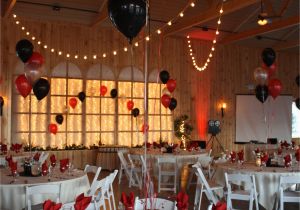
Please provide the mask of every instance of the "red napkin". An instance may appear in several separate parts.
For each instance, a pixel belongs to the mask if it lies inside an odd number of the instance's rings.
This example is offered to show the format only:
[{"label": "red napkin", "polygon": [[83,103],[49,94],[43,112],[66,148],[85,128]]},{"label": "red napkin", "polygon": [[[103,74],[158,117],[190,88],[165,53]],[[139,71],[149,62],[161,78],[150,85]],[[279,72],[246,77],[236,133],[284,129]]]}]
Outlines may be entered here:
[{"label": "red napkin", "polygon": [[11,170],[12,173],[15,173],[17,170],[17,162],[11,161],[10,165],[9,166]]},{"label": "red napkin", "polygon": [[268,161],[269,157],[267,153],[265,153],[265,154],[261,156],[261,161],[265,163]]},{"label": "red napkin", "polygon": [[36,152],[33,158],[35,161],[39,161],[40,155],[41,154],[37,152],[37,154]]},{"label": "red napkin", "polygon": [[62,204],[62,203],[55,204],[57,203],[50,201],[52,200],[46,200],[43,204],[43,210],[59,210],[61,208]]},{"label": "red napkin", "polygon": [[134,193],[132,192],[131,191],[128,197],[123,191],[121,197],[121,202],[122,202],[126,209],[132,209],[134,206]]},{"label": "red napkin", "polygon": [[17,144],[12,144],[11,149],[11,150],[16,152],[16,153],[20,152],[21,148],[22,148],[22,144],[15,143]]},{"label": "red napkin", "polygon": [[156,142],[153,142],[153,147],[157,148],[161,148],[161,145]]},{"label": "red napkin", "polygon": [[255,151],[256,154],[260,152],[260,149],[258,148],[256,148]]},{"label": "red napkin", "polygon": [[8,153],[7,152],[7,145],[5,144],[1,144],[1,152],[4,154]]},{"label": "red napkin", "polygon": [[65,171],[67,168],[69,163],[69,159],[67,158],[68,159],[64,159],[60,160],[60,170],[61,172],[65,172]]},{"label": "red napkin", "polygon": [[45,176],[48,174],[48,168],[46,160],[42,165],[42,175]]},{"label": "red napkin", "polygon": [[91,202],[92,198],[92,196],[85,197],[83,192],[82,194],[81,194],[76,198],[74,206],[75,210],[85,210]]},{"label": "red napkin", "polygon": [[284,159],[285,167],[289,167],[290,165],[291,159],[291,155],[289,154],[285,156]]},{"label": "red napkin", "polygon": [[285,141],[281,143],[281,147],[286,147],[286,150],[289,146],[289,143],[287,143],[286,139]]},{"label": "red napkin", "polygon": [[5,159],[8,163],[9,168],[12,161],[12,155],[8,156],[6,156]]},{"label": "red napkin", "polygon": [[241,151],[237,153],[238,157],[239,162],[240,161],[243,161],[244,159],[244,153],[242,149]]},{"label": "red napkin", "polygon": [[237,152],[233,151],[230,153],[230,156],[232,163],[235,162],[236,158],[236,153]]},{"label": "red napkin", "polygon": [[292,147],[294,148],[296,144],[295,141],[292,141]]},{"label": "red napkin", "polygon": [[146,144],[147,149],[148,148],[150,148],[152,144],[148,142]]},{"label": "red napkin", "polygon": [[56,164],[56,158],[54,154],[53,153],[50,157],[51,166],[54,167]]},{"label": "red napkin", "polygon": [[299,162],[300,160],[300,148],[298,148],[295,153],[296,160]]},{"label": "red napkin", "polygon": [[212,210],[226,210],[227,208],[227,207],[226,203],[221,202],[220,200],[216,205],[213,205]]},{"label": "red napkin", "polygon": [[188,196],[185,192],[181,191],[181,193],[180,191],[176,197],[177,205],[176,205],[178,210],[187,210],[188,208],[188,201],[189,197]]}]

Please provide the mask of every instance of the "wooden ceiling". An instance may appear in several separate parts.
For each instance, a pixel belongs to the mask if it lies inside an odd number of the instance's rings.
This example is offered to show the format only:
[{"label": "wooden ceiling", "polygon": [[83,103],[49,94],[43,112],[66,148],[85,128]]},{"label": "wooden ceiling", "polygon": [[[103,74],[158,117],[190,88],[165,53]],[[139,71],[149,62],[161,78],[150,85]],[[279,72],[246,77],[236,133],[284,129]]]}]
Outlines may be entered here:
[{"label": "wooden ceiling", "polygon": [[[235,43],[252,47],[273,47],[278,50],[282,50],[297,53],[299,53],[299,0],[262,0],[264,12],[273,17],[270,23],[264,26],[257,25],[257,18],[261,11],[261,0],[226,0],[224,4],[224,13],[220,30],[219,42],[226,44]],[[44,21],[60,21],[81,24],[91,27],[113,27],[108,17],[107,8],[107,0],[7,0],[1,0],[2,6],[2,17],[8,17],[12,13],[17,13],[20,17]],[[210,39],[215,32],[218,13],[222,0],[195,0],[196,7],[187,9],[183,18],[180,18],[162,33],[166,36],[185,36],[188,34],[197,39]],[[150,0],[150,25],[153,32],[166,23],[180,12],[191,0]]]}]

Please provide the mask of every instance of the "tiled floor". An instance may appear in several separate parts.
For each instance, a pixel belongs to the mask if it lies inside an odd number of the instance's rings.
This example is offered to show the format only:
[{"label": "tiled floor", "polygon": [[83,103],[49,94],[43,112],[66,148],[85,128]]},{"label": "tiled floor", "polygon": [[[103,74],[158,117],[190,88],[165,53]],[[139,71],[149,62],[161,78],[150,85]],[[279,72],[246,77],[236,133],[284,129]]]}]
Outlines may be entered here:
[{"label": "tiled floor", "polygon": [[[135,197],[136,196],[143,197],[144,193],[144,191],[136,187],[133,187],[129,188],[128,186],[128,182],[127,177],[123,176],[120,186],[118,180],[118,175],[115,180],[113,185],[114,187],[115,198],[117,203],[119,202],[121,193],[124,192],[129,195],[129,192],[134,192]],[[194,198],[195,192],[195,186],[192,185],[189,189],[186,189],[186,187],[188,176],[188,170],[183,170],[181,178],[181,190],[185,190],[188,195],[189,195],[189,209],[193,209]],[[236,202],[233,202],[233,206],[238,209],[245,210],[249,209],[249,203],[247,202],[240,201]],[[165,198],[171,200],[175,200],[175,196],[174,192],[162,192],[158,194],[158,197]],[[298,204],[286,204],[285,206],[285,210],[300,210],[300,205]],[[208,205],[208,200],[207,200],[205,195],[204,194],[202,201],[201,210],[206,210]],[[100,176],[101,178],[106,176],[111,172],[107,171],[101,171],[101,175]],[[158,180],[154,179],[154,189],[156,193],[157,191],[157,181]],[[261,206],[259,206],[259,209],[261,210],[265,209]]]}]

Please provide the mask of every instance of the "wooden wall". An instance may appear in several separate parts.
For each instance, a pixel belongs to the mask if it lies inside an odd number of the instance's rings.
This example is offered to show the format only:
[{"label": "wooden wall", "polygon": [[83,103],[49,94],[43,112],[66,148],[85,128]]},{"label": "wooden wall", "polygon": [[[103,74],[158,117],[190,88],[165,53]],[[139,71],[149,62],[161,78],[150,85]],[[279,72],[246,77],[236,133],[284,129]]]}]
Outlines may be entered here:
[{"label": "wooden wall", "polygon": [[[170,37],[160,40],[151,36],[149,62],[149,71],[160,67],[168,70],[173,78],[177,79],[177,88],[174,94],[178,102],[178,106],[174,112],[175,116],[183,114],[189,115],[195,128],[193,136],[194,139],[207,139],[206,126],[208,119],[221,119],[222,131],[219,137],[226,148],[235,149],[234,143],[235,133],[235,94],[250,93],[246,87],[248,83],[253,83],[253,70],[261,64],[260,53],[262,49],[252,49],[233,45],[217,46],[217,51],[208,68],[204,72],[199,72],[194,69],[187,53],[186,39],[179,37]],[[92,28],[78,25],[55,22],[40,22],[21,19],[21,23],[43,41],[48,44],[47,51],[35,43],[35,49],[43,54],[46,60],[46,75],[56,65],[60,62],[66,60],[65,56],[54,55],[50,51],[50,46],[72,54],[76,53],[90,57],[97,53],[99,58],[104,52],[111,53],[107,58],[87,61],[82,59],[71,60],[83,70],[96,63],[102,63],[113,67],[116,77],[120,68],[130,65],[130,53],[122,52],[123,46],[127,45],[127,40],[113,28]],[[10,97],[13,84],[12,77],[12,72],[18,60],[15,54],[15,46],[17,41],[27,36],[14,23],[12,19],[3,19],[1,25],[2,42],[1,49],[3,57],[1,71],[3,79],[0,90],[6,99],[2,127],[2,139],[10,139],[11,119],[11,112]],[[298,55],[278,53],[276,76],[283,82],[283,94],[292,94],[296,97],[299,93],[294,80],[299,71],[299,60]],[[193,40],[192,42],[197,55],[197,62],[206,60],[210,44],[206,42]],[[141,43],[134,51],[133,64],[143,70],[143,46]],[[221,101],[227,102],[227,108],[223,119],[220,115],[220,110],[218,106]],[[119,49],[118,56],[112,56],[112,50]],[[161,56],[159,56],[159,46],[161,46]]]}]

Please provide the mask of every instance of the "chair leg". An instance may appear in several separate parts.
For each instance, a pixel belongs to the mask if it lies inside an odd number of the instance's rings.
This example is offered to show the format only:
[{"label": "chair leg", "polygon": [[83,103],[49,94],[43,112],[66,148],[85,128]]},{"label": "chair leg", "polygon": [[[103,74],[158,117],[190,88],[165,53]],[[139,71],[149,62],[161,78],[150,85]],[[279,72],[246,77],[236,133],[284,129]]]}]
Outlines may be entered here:
[{"label": "chair leg", "polygon": [[132,174],[132,170],[130,171],[129,184],[129,188],[131,188],[132,184],[132,177],[133,179]]},{"label": "chair leg", "polygon": [[203,185],[201,185],[200,193],[198,206],[198,210],[202,209],[201,208],[202,199],[203,189]]},{"label": "chair leg", "polygon": [[161,175],[159,170],[158,184],[158,193],[160,193],[161,179]]},{"label": "chair leg", "polygon": [[254,197],[255,201],[255,204],[256,210],[259,210],[258,199],[257,193],[255,193],[255,199]]},{"label": "chair leg", "polygon": [[119,180],[119,185],[121,182],[122,174],[123,170],[122,166],[120,167]]},{"label": "chair leg", "polygon": [[251,197],[249,201],[249,210],[253,210],[253,197]]},{"label": "chair leg", "polygon": [[196,189],[194,201],[194,209],[196,209],[199,202],[199,197],[200,189],[198,185],[197,184]]},{"label": "chair leg", "polygon": [[112,198],[113,205],[113,209],[116,210],[116,207],[114,195],[113,189],[111,186],[111,191],[110,195]]},{"label": "chair leg", "polygon": [[227,209],[232,209],[232,205],[231,198],[229,193],[227,193]]}]

